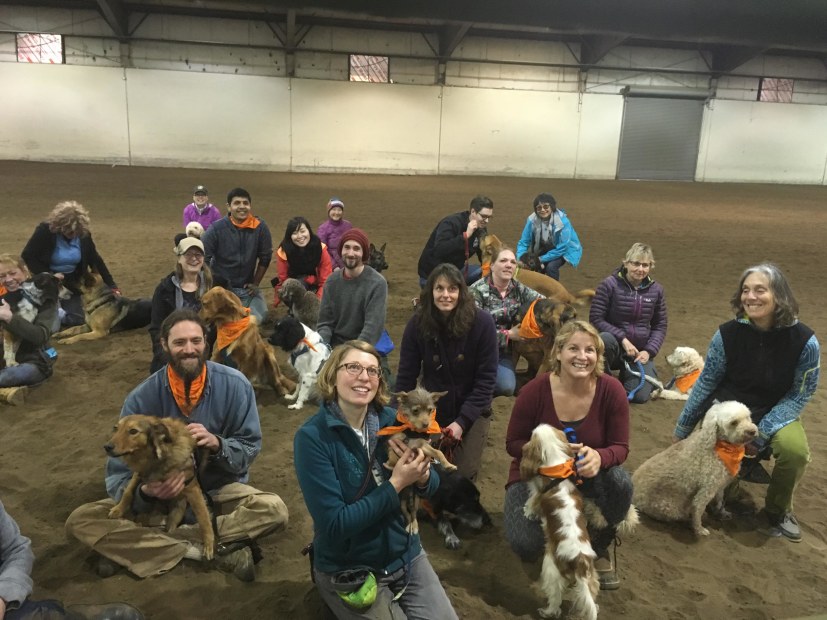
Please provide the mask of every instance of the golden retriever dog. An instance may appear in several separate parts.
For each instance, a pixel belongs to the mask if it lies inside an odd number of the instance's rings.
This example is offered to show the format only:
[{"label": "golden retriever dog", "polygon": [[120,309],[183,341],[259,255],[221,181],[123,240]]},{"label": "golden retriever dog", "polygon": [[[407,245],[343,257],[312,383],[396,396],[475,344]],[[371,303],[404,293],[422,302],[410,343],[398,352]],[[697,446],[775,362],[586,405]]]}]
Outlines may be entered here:
[{"label": "golden retriever dog", "polygon": [[[521,330],[522,340],[512,340],[512,358],[515,368],[520,357],[525,358],[528,364],[526,376],[530,379],[548,370],[547,357],[551,350],[557,333],[562,325],[566,322],[576,318],[577,314],[575,307],[568,303],[560,302],[553,299],[539,299],[520,310],[523,316]],[[540,333],[533,337],[524,337],[523,333]]]},{"label": "golden retriever dog", "polygon": [[[279,396],[292,393],[296,387],[295,382],[282,375],[272,347],[263,340],[259,332],[256,320],[242,304],[238,297],[232,292],[220,287],[214,287],[202,297],[200,316],[206,321],[215,325],[218,331],[218,339],[213,349],[211,359],[215,362],[224,363],[228,357],[234,366],[248,378],[254,387],[271,386]],[[236,332],[232,337],[228,337],[228,344],[222,346],[222,333]]]},{"label": "golden retriever dog", "polygon": [[[595,289],[584,289],[574,294],[570,293],[560,282],[542,273],[538,273],[518,266],[514,276],[514,279],[545,296],[567,304],[584,305],[588,304],[595,295]],[[483,237],[482,254],[483,273],[489,265],[494,254],[503,244],[496,235],[490,234]]]},{"label": "golden retriever dog", "polygon": [[638,467],[632,476],[635,502],[641,512],[655,519],[665,521],[690,521],[694,532],[699,536],[706,536],[710,533],[702,524],[702,517],[708,505],[714,500],[713,508],[723,518],[730,517],[723,507],[725,487],[737,476],[744,453],[744,446],[758,435],[757,426],[752,422],[749,409],[738,401],[727,401],[712,406],[706,414],[700,427],[686,439],[673,444],[665,450],[651,457]]},{"label": "golden retriever dog", "polygon": [[[437,401],[448,393],[447,391],[431,393],[418,384],[415,389],[408,392],[401,391],[394,394],[398,402],[397,419],[401,425],[381,428],[378,435],[402,441],[412,449],[421,451],[431,458],[437,461],[450,473],[458,468],[448,460],[444,453],[431,444],[431,436],[439,438],[441,431],[435,420]],[[401,509],[408,523],[407,528],[412,535],[419,532],[417,514],[420,504],[420,498],[409,485],[401,493]],[[388,458],[384,465],[387,469],[393,469],[399,458],[395,451],[388,449]]]},{"label": "golden retriever dog", "polygon": [[98,273],[88,272],[83,276],[80,286],[85,316],[85,324],[69,328],[56,334],[55,339],[57,343],[66,345],[87,340],[96,340],[106,337],[110,332],[145,327],[151,322],[151,300],[147,299],[132,300],[115,294]]},{"label": "golden retriever dog", "polygon": [[596,555],[590,543],[582,496],[575,484],[575,455],[563,431],[542,423],[535,428],[529,441],[524,445],[520,468],[521,478],[528,483],[531,490],[523,511],[528,519],[541,520],[546,543],[539,586],[547,598],[547,606],[538,611],[542,618],[555,618],[559,616],[563,599],[571,601],[570,616],[595,620],[598,613],[598,607],[595,600],[600,586],[594,563]]},{"label": "golden retriever dog", "polygon": [[695,348],[678,346],[671,354],[665,358],[671,369],[674,380],[672,389],[655,389],[652,393],[652,398],[657,398],[673,400],[687,400],[696,381],[704,367],[705,363],[703,358]]},{"label": "golden retriever dog", "polygon": [[196,447],[196,441],[182,421],[170,418],[161,418],[144,415],[131,415],[121,418],[109,443],[103,447],[109,456],[120,459],[133,471],[133,475],[120,500],[109,512],[109,518],[126,518],[130,513],[135,492],[142,483],[160,481],[179,471],[184,472],[188,477],[182,494],[168,502],[169,506],[165,527],[168,532],[174,531],[183,519],[187,504],[192,507],[201,532],[205,559],[212,559],[215,547],[215,534],[212,522],[202,490],[197,480],[193,453]]}]

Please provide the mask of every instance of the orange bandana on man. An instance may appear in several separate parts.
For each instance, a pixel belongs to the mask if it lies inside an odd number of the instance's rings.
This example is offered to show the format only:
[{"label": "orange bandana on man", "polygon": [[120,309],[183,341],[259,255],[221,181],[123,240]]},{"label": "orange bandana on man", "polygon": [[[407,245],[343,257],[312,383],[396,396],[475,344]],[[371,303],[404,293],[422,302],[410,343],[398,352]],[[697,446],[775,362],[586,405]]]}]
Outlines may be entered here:
[{"label": "orange bandana on man", "polygon": [[173,396],[183,415],[188,417],[199,401],[203,391],[206,381],[206,370],[206,363],[202,368],[200,375],[191,381],[189,392],[187,395],[185,381],[175,372],[171,366],[167,365],[167,374],[170,386]]},{"label": "orange bandana on man", "polygon": [[236,221],[233,217],[230,217],[230,220],[235,227],[241,229],[256,229],[261,223],[259,219],[250,214],[244,221],[240,223]]}]

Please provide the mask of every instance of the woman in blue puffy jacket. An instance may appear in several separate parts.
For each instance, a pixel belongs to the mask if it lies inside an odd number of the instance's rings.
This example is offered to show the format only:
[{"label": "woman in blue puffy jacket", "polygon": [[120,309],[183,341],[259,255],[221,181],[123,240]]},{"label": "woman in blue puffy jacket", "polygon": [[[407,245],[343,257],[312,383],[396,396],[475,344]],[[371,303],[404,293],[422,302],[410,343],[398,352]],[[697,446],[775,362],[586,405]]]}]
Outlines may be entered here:
[{"label": "woman in blue puffy jacket", "polygon": [[649,400],[654,385],[647,381],[641,383],[639,375],[629,371],[639,372],[638,362],[642,365],[646,375],[657,379],[653,359],[659,351],[665,339],[667,327],[667,311],[663,287],[651,278],[650,273],[655,264],[652,248],[644,243],[635,243],[628,251],[622,265],[599,285],[591,304],[589,320],[599,331],[606,348],[605,355],[607,370],[619,370],[621,380],[628,393],[634,392],[631,402],[640,404]]}]

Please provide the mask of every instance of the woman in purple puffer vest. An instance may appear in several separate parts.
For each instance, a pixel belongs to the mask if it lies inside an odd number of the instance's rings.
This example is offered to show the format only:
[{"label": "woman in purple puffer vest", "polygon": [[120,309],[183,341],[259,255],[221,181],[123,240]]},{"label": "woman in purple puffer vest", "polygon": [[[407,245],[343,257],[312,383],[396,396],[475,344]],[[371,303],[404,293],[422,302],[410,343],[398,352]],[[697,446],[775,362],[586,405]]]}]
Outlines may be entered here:
[{"label": "woman in purple puffer vest", "polygon": [[635,243],[628,251],[622,265],[599,285],[591,304],[589,320],[599,331],[605,346],[606,371],[617,370],[627,392],[633,395],[630,402],[641,403],[649,400],[654,385],[648,381],[641,382],[638,363],[642,365],[646,376],[657,379],[657,375],[653,359],[659,351],[665,339],[667,327],[667,311],[663,287],[648,275],[655,264],[652,248],[644,243]]},{"label": "woman in purple puffer vest", "polygon": [[[338,250],[340,238],[354,226],[351,223],[343,218],[344,203],[338,198],[334,197],[329,200],[327,205],[328,213],[328,219],[319,226],[317,230],[317,235],[321,240],[326,245],[334,270],[343,268],[343,262]],[[364,257],[366,263],[368,257]]]}]

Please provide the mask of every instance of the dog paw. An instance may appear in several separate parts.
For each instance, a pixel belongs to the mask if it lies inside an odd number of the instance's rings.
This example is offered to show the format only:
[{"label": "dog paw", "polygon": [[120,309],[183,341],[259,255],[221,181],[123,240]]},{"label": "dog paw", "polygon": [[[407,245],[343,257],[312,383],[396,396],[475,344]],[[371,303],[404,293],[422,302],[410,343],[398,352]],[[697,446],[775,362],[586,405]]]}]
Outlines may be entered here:
[{"label": "dog paw", "polygon": [[296,394],[289,393],[284,395],[284,399],[289,402],[295,401],[298,396],[297,392]]},{"label": "dog paw", "polygon": [[541,618],[559,618],[561,609],[559,607],[555,610],[548,607],[546,608],[539,608],[538,613]]},{"label": "dog paw", "polygon": [[119,506],[114,506],[109,512],[108,517],[111,519],[117,519],[124,518],[124,513],[123,509]]},{"label": "dog paw", "polygon": [[453,472],[457,470],[459,468],[455,465],[450,463],[448,463],[443,466],[445,470],[449,472]]},{"label": "dog paw", "polygon": [[295,410],[302,409],[304,403],[295,403],[287,406],[288,409]]},{"label": "dog paw", "polygon": [[455,534],[450,534],[445,537],[445,544],[446,548],[453,550],[458,550],[461,546],[461,541]]},{"label": "dog paw", "polygon": [[698,536],[708,536],[710,533],[708,529],[704,527],[701,527],[695,530],[695,531]]}]

